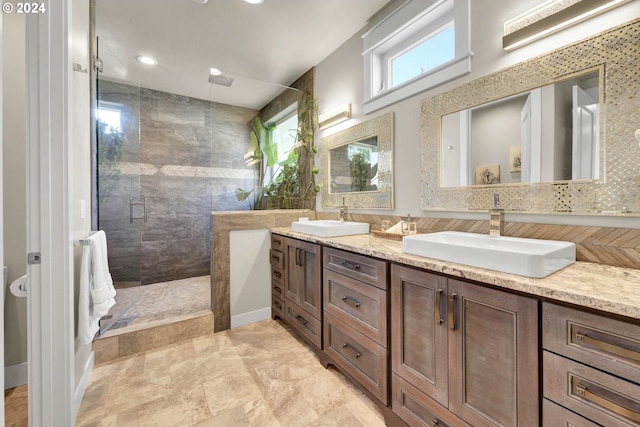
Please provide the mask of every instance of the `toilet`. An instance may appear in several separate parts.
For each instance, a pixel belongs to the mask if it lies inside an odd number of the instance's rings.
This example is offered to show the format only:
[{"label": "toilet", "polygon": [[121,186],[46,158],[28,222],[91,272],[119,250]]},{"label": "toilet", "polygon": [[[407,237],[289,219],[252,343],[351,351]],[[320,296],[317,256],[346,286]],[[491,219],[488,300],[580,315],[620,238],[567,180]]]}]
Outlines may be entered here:
[{"label": "toilet", "polygon": [[25,275],[8,284],[8,266],[3,266],[4,313],[9,319],[5,324],[5,340],[9,334],[14,340],[10,346],[5,346],[5,362],[10,364],[4,368],[5,389],[19,386],[27,383],[28,378],[26,356],[26,336],[27,332],[26,299],[20,297],[26,296],[26,288],[27,276]]}]

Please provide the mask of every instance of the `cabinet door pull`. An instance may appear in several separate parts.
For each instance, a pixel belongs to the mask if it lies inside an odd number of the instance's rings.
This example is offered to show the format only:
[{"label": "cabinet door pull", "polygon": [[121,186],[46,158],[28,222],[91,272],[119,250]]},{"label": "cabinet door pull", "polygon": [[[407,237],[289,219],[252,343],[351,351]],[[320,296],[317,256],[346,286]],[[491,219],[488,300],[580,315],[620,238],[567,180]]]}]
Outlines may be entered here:
[{"label": "cabinet door pull", "polygon": [[277,293],[282,294],[282,289],[280,287],[276,286],[274,286],[274,289]]},{"label": "cabinet door pull", "polygon": [[435,320],[438,325],[440,325],[445,321],[442,317],[441,308],[443,292],[443,289],[437,289],[436,291],[435,308]]},{"label": "cabinet door pull", "polygon": [[348,261],[342,261],[341,264],[344,267],[352,270],[359,271],[361,267],[361,265],[360,264]]},{"label": "cabinet door pull", "polygon": [[301,248],[298,250],[300,251],[299,260],[299,266],[303,267],[304,266],[304,262],[303,262],[305,258],[305,250]]},{"label": "cabinet door pull", "polygon": [[300,265],[299,260],[299,253],[300,249],[298,248],[296,248],[295,256],[295,260],[296,266],[299,266]]},{"label": "cabinet door pull", "polygon": [[604,351],[610,353],[640,362],[640,353],[624,348],[592,338],[580,332],[576,332],[575,336],[577,340],[586,344]]},{"label": "cabinet door pull", "polygon": [[280,271],[274,270],[273,273],[274,276],[278,278],[281,278],[282,277],[282,273]]},{"label": "cabinet door pull", "polygon": [[588,390],[587,387],[581,384],[577,384],[575,388],[575,393],[586,400],[590,401],[603,407],[617,414],[632,420],[636,422],[640,422],[640,413],[631,410],[608,400]]},{"label": "cabinet door pull", "polygon": [[449,328],[453,330],[456,330],[456,313],[455,311],[457,295],[456,293],[451,293],[449,297],[448,312],[448,318]]},{"label": "cabinet door pull", "polygon": [[296,318],[299,322],[300,322],[305,326],[306,326],[308,322],[301,315],[297,315]]},{"label": "cabinet door pull", "polygon": [[432,427],[437,427],[441,424],[439,424],[439,420],[435,419],[433,420],[432,421]]},{"label": "cabinet door pull", "polygon": [[348,304],[349,304],[356,308],[359,308],[361,304],[360,303],[360,302],[354,299],[347,296],[343,296],[342,299],[342,300]]},{"label": "cabinet door pull", "polygon": [[362,355],[350,347],[347,343],[345,343],[341,346],[350,353],[351,353],[352,356],[357,359],[358,358]]}]

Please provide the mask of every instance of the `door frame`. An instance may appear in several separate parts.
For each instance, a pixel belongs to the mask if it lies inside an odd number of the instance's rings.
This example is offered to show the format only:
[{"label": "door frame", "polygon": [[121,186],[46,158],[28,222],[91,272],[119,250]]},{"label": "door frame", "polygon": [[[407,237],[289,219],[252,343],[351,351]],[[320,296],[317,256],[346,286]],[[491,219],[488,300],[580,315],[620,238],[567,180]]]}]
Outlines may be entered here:
[{"label": "door frame", "polygon": [[[4,302],[5,288],[3,282],[3,289],[0,293],[0,377],[0,381],[3,385],[3,390],[5,381],[4,374]],[[3,190],[3,174],[0,172],[0,244],[0,261],[2,266],[4,266],[4,254],[3,250],[4,246],[4,226],[3,211],[4,207],[3,202],[4,197]],[[0,101],[0,165],[4,164],[3,163],[3,103]],[[5,413],[4,406],[4,398],[0,403],[0,425],[4,426]],[[3,73],[1,65],[0,68],[0,99],[3,99]],[[3,17],[0,15],[0,40],[3,40],[2,36],[3,32]],[[3,50],[0,42],[0,64],[3,64]]]},{"label": "door frame", "polygon": [[71,64],[69,50],[72,0],[43,0],[47,12],[27,16],[27,124],[27,253],[40,253],[40,264],[27,265],[28,281],[28,375],[29,426],[73,425],[74,343],[73,333],[74,323],[72,268],[72,242],[69,232],[69,196],[68,191],[69,173],[69,109]]}]

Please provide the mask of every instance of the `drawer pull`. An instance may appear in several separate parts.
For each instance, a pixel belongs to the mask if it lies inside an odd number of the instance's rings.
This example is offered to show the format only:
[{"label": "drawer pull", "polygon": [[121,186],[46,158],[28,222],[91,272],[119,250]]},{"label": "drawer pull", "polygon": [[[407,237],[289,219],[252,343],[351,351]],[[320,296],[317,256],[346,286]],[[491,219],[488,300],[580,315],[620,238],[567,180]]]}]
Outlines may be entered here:
[{"label": "drawer pull", "polygon": [[357,359],[358,358],[362,355],[350,347],[347,343],[345,343],[341,346],[350,353],[351,353],[352,356]]},{"label": "drawer pull", "polygon": [[586,386],[580,384],[576,384],[575,393],[579,396],[583,398],[599,405],[617,414],[637,422],[640,422],[640,414],[627,408],[623,407],[600,396],[588,390]]},{"label": "drawer pull", "polygon": [[282,310],[282,306],[278,301],[274,301],[273,304],[278,307],[279,310]]},{"label": "drawer pull", "polygon": [[276,286],[272,287],[274,288],[274,290],[280,294],[282,294],[282,289],[280,287]]},{"label": "drawer pull", "polygon": [[356,300],[352,298],[345,296],[344,297],[343,295],[342,300],[348,304],[349,304],[356,308],[359,308],[361,304]]},{"label": "drawer pull", "polygon": [[456,328],[456,316],[455,309],[456,305],[457,295],[456,293],[451,293],[449,297],[448,312],[448,320],[449,328],[453,330],[457,329]]},{"label": "drawer pull", "polygon": [[272,255],[271,258],[272,260],[279,261],[279,256],[275,255]]},{"label": "drawer pull", "polygon": [[630,350],[611,344],[598,340],[592,338],[583,333],[576,332],[575,336],[577,340],[582,342],[588,345],[610,353],[640,362],[640,353]]},{"label": "drawer pull", "polygon": [[282,241],[278,239],[275,239],[273,240],[274,244],[278,245],[282,245]]},{"label": "drawer pull", "polygon": [[278,278],[281,278],[282,277],[282,273],[280,271],[274,270],[273,273],[274,276]]},{"label": "drawer pull", "polygon": [[297,315],[296,318],[297,320],[305,326],[308,324],[307,320],[302,317],[301,315]]},{"label": "drawer pull", "polygon": [[432,427],[438,427],[439,425],[439,421],[436,419],[435,418],[432,422]]},{"label": "drawer pull", "polygon": [[352,270],[359,271],[361,267],[361,265],[357,263],[355,263],[348,261],[342,261],[341,264],[344,267]]},{"label": "drawer pull", "polygon": [[436,292],[435,311],[435,319],[436,323],[440,325],[443,323],[444,319],[442,318],[441,311],[441,305],[442,301],[443,291],[442,289],[438,289]]}]

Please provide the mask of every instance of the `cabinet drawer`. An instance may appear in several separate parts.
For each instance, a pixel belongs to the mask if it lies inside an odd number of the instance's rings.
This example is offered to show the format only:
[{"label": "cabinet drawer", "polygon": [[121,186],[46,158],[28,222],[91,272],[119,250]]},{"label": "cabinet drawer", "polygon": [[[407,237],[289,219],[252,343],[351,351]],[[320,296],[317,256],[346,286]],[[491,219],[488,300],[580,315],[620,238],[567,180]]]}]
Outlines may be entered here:
[{"label": "cabinet drawer", "polygon": [[279,283],[274,280],[272,280],[272,295],[284,301],[285,296],[284,287],[283,285]]},{"label": "cabinet drawer", "polygon": [[272,280],[281,284],[284,285],[285,281],[284,279],[285,275],[285,270],[279,268],[272,265],[271,268],[271,274]]},{"label": "cabinet drawer", "polygon": [[640,383],[640,327],[637,325],[578,310],[549,303],[543,303],[543,348],[606,371],[635,382]]},{"label": "cabinet drawer", "polygon": [[601,425],[610,427],[617,426],[638,426],[640,422],[640,386],[582,364],[544,350],[543,355],[544,364],[543,379],[544,397]]},{"label": "cabinet drawer", "polygon": [[284,253],[273,249],[271,249],[270,252],[270,262],[272,266],[277,268],[280,269],[284,269]]},{"label": "cabinet drawer", "polygon": [[325,328],[324,335],[326,352],[338,366],[342,368],[384,404],[388,404],[388,350],[351,328],[344,323],[330,315],[325,313]]},{"label": "cabinet drawer", "polygon": [[298,306],[289,300],[286,300],[285,307],[285,321],[300,333],[303,338],[313,345],[322,350],[322,326],[321,322],[303,310]]},{"label": "cabinet drawer", "polygon": [[330,270],[324,270],[324,307],[327,312],[376,342],[384,347],[388,347],[387,336],[387,292],[383,290]]},{"label": "cabinet drawer", "polygon": [[599,425],[592,422],[558,405],[546,399],[543,399],[543,427],[599,427]]},{"label": "cabinet drawer", "polygon": [[276,318],[274,317],[277,316],[283,319],[285,318],[284,313],[284,301],[274,295],[272,295],[272,318]]},{"label": "cabinet drawer", "polygon": [[272,234],[271,237],[271,249],[274,249],[283,252],[285,251],[285,237],[276,234]]},{"label": "cabinet drawer", "polygon": [[384,261],[332,248],[324,248],[323,264],[325,268],[329,269],[372,285],[382,289],[388,289],[387,270],[387,263]]},{"label": "cabinet drawer", "polygon": [[453,427],[464,426],[469,427],[469,425],[454,415],[441,405],[427,396],[414,386],[395,373],[392,376],[392,407],[394,412],[411,427]]}]

